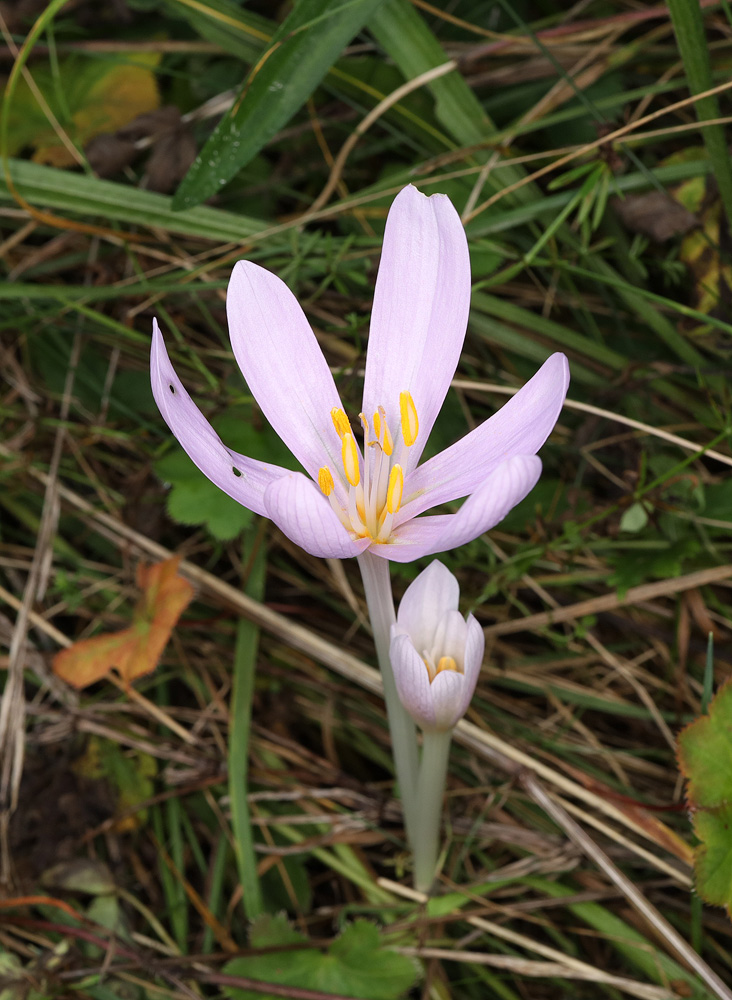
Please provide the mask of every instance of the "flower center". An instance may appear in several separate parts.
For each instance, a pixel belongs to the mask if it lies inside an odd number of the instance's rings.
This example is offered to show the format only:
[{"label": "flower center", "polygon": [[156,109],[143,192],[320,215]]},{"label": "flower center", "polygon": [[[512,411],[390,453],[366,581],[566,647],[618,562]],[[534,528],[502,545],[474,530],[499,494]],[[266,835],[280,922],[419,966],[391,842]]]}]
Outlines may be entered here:
[{"label": "flower center", "polygon": [[338,485],[331,469],[325,465],[318,472],[318,484],[346,529],[357,538],[370,537],[374,542],[385,543],[390,540],[394,516],[400,508],[404,483],[402,459],[406,449],[412,446],[417,439],[419,428],[416,407],[410,392],[401,392],[400,397],[400,423],[396,443],[388,426],[384,407],[380,406],[373,415],[371,427],[363,412],[359,415],[363,430],[364,448],[362,454],[356,442],[349,420],[342,409],[334,408],[331,412],[332,421],[341,441],[341,469],[336,469]]},{"label": "flower center", "polygon": [[427,669],[430,683],[433,682],[438,673],[445,671],[450,671],[458,673],[463,673],[453,656],[441,656],[435,666],[433,658],[426,650],[423,656],[423,661]]}]

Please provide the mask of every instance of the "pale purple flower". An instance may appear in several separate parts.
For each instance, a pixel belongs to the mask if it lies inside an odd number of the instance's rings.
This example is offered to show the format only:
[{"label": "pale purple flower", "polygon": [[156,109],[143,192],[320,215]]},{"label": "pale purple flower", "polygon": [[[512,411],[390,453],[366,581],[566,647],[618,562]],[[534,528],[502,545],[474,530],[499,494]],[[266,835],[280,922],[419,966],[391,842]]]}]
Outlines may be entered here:
[{"label": "pale purple flower", "polygon": [[418,725],[426,731],[445,731],[453,728],[466,711],[473,694],[481,668],[484,650],[484,637],[482,629],[472,614],[464,618],[458,610],[459,588],[457,579],[443,564],[435,559],[408,587],[399,606],[396,623],[391,626],[390,657],[398,694],[404,707]]},{"label": "pale purple flower", "polygon": [[[364,444],[361,449],[343,408],[330,370],[300,305],[281,279],[250,261],[236,263],[228,289],[227,310],[232,347],[247,384],[270,423],[306,471],[306,475],[246,457],[227,448],[191,400],[170,363],[157,322],[154,326],[151,361],[153,393],[164,419],[189,456],[211,481],[244,506],[273,520],[288,537],[314,556],[343,558],[369,551],[384,558],[405,562],[466,543],[498,523],[535,485],[542,465],[536,454],[557,421],[569,381],[565,355],[553,354],[540,370],[501,410],[455,444],[418,467],[419,459],[455,372],[466,330],[470,297],[470,271],[467,242],[459,216],[445,195],[424,196],[410,185],[398,195],[389,211],[375,292],[368,345],[361,422]],[[468,496],[456,514],[417,517],[427,509]]]}]

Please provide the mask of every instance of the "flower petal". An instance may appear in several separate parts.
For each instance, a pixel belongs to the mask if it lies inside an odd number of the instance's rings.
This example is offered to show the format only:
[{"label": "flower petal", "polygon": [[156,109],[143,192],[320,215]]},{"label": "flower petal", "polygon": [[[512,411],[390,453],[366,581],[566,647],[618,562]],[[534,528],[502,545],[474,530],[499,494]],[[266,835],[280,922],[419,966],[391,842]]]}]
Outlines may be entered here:
[{"label": "flower petal", "polygon": [[312,555],[323,558],[346,558],[358,555],[366,549],[370,542],[369,538],[354,541],[318,488],[302,473],[290,473],[273,482],[265,491],[265,506],[267,515],[274,521],[287,537]]},{"label": "flower petal", "polygon": [[[434,718],[434,723],[431,728],[435,730],[442,731],[453,728],[464,713],[462,706],[465,700],[466,686],[466,679],[463,674],[450,671],[440,671],[431,683]],[[466,702],[466,706],[470,699],[471,691]]]},{"label": "flower petal", "polygon": [[480,673],[483,661],[485,642],[483,630],[474,616],[470,614],[467,618],[467,626],[464,659],[463,664],[464,687],[461,693],[460,708],[458,719],[464,715],[473,696]]},{"label": "flower petal", "polygon": [[168,426],[191,459],[212,482],[236,501],[259,514],[265,514],[264,492],[267,485],[287,473],[283,468],[246,457],[227,448],[190,397],[173,369],[157,321],[154,319],[151,355],[151,379],[153,395],[160,411]]},{"label": "flower petal", "polygon": [[569,382],[569,371],[566,357],[559,352],[550,357],[533,377],[498,411],[465,437],[416,469],[405,483],[403,504],[394,523],[400,523],[432,507],[473,493],[498,465],[515,455],[533,455],[540,449],[553,429],[563,405]]},{"label": "flower petal", "polygon": [[395,199],[388,215],[372,310],[364,386],[364,411],[369,418],[381,404],[386,409],[387,421],[395,436],[400,424],[399,394],[405,390],[412,394],[419,420],[419,433],[415,444],[406,451],[405,472],[415,467],[444,399],[456,368],[465,335],[470,301],[470,266],[466,236],[459,216],[446,195],[425,196],[409,185]]},{"label": "flower petal", "polygon": [[439,561],[435,560],[408,586],[399,605],[397,622],[411,637],[415,647],[419,652],[431,651],[435,634],[438,624],[444,615],[451,610],[457,610],[459,599],[459,584],[454,575]]},{"label": "flower petal", "polygon": [[461,669],[463,665],[467,632],[467,628],[465,619],[458,610],[452,610],[445,613],[438,621],[434,636],[431,652],[433,661],[437,664],[442,656],[448,656],[453,658]]},{"label": "flower petal", "polygon": [[403,706],[417,724],[428,730],[435,727],[435,716],[431,686],[426,666],[416,650],[409,635],[395,633],[396,626],[392,626],[392,636],[390,644],[390,657],[398,694]]},{"label": "flower petal", "polygon": [[310,475],[316,480],[319,468],[329,464],[334,472],[340,468],[340,440],[333,426],[330,412],[341,404],[332,376],[313,332],[295,296],[280,278],[251,262],[241,261],[234,266],[227,294],[227,312],[232,348],[248,386],[271,425]]},{"label": "flower petal", "polygon": [[499,466],[473,495],[468,498],[456,514],[419,517],[404,523],[394,531],[392,543],[373,545],[370,551],[384,558],[399,562],[408,562],[421,557],[457,547],[470,541],[499,523],[513,507],[527,495],[537,482],[541,471],[541,460],[535,456],[515,456]]}]

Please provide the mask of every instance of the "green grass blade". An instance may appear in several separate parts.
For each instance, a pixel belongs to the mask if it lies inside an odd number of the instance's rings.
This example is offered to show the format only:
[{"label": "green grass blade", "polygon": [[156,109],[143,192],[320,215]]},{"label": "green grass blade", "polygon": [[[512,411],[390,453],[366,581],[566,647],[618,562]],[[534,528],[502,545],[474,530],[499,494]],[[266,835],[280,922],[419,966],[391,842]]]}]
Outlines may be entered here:
[{"label": "green grass blade", "polygon": [[348,43],[366,22],[381,0],[301,0],[274,34],[270,46],[250,73],[244,93],[220,123],[197,158],[174,197],[173,205],[177,209],[193,207],[220,190],[304,104]]},{"label": "green grass blade", "polygon": [[[172,211],[170,198],[149,191],[27,161],[12,159],[8,161],[11,179],[21,195],[32,205],[78,214],[86,220],[97,217],[116,222],[148,228],[159,228],[183,235],[203,237],[218,242],[242,242],[250,235],[265,230],[269,226],[260,220],[200,205],[185,212]],[[6,179],[0,175],[0,204],[14,204],[14,199]]]},{"label": "green grass blade", "polygon": [[[669,9],[684,67],[691,92],[696,95],[712,89],[714,85],[708,44],[705,33],[703,17],[698,0],[669,0]],[[727,219],[732,221],[732,170],[727,142],[722,125],[710,125],[701,129],[706,148],[712,165]],[[711,95],[694,102],[698,121],[703,122],[721,117],[717,95]]]},{"label": "green grass blade", "polygon": [[[234,663],[228,762],[229,790],[235,853],[242,893],[242,901],[247,918],[251,920],[263,912],[264,903],[256,867],[256,857],[248,801],[248,762],[252,701],[259,640],[259,628],[249,621],[242,619],[238,623]],[[266,553],[260,532],[244,541],[243,564],[251,568],[244,588],[247,596],[261,601],[264,593]]]}]

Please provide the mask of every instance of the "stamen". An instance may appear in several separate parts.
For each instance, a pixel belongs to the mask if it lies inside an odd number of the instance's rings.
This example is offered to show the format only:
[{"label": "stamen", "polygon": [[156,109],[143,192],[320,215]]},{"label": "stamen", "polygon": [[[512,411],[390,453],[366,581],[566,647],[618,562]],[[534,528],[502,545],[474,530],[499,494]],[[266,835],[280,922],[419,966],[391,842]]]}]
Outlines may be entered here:
[{"label": "stamen", "polygon": [[359,457],[357,447],[353,435],[349,430],[342,435],[342,458],[343,466],[348,482],[354,487],[358,486],[360,479]]},{"label": "stamen", "polygon": [[379,436],[380,442],[384,452],[387,456],[391,456],[393,449],[393,439],[387,423],[385,410],[384,407],[379,407],[379,412],[383,426],[383,441],[380,433]]},{"label": "stamen", "polygon": [[364,413],[359,413],[359,418],[362,426],[364,437],[364,442],[368,444],[369,430],[369,425]]},{"label": "stamen", "polygon": [[325,496],[330,496],[334,488],[334,480],[331,471],[328,467],[323,467],[319,469],[318,476],[318,485]]},{"label": "stamen", "polygon": [[411,447],[414,443],[418,435],[419,427],[418,417],[416,407],[413,399],[411,395],[408,391],[400,392],[400,405],[402,437],[406,446]]},{"label": "stamen", "polygon": [[336,431],[342,440],[345,434],[351,433],[350,423],[344,411],[339,408],[333,408],[331,411],[331,417]]},{"label": "stamen", "polygon": [[404,481],[403,470],[400,464],[395,464],[391,469],[387,491],[386,505],[388,513],[393,514],[398,511],[401,503]]},{"label": "stamen", "polygon": [[373,421],[374,435],[377,440],[381,437],[381,416],[379,411],[375,411],[373,415]]},{"label": "stamen", "polygon": [[460,672],[460,671],[454,658],[450,656],[444,656],[439,659],[436,670],[437,673],[444,671]]}]

